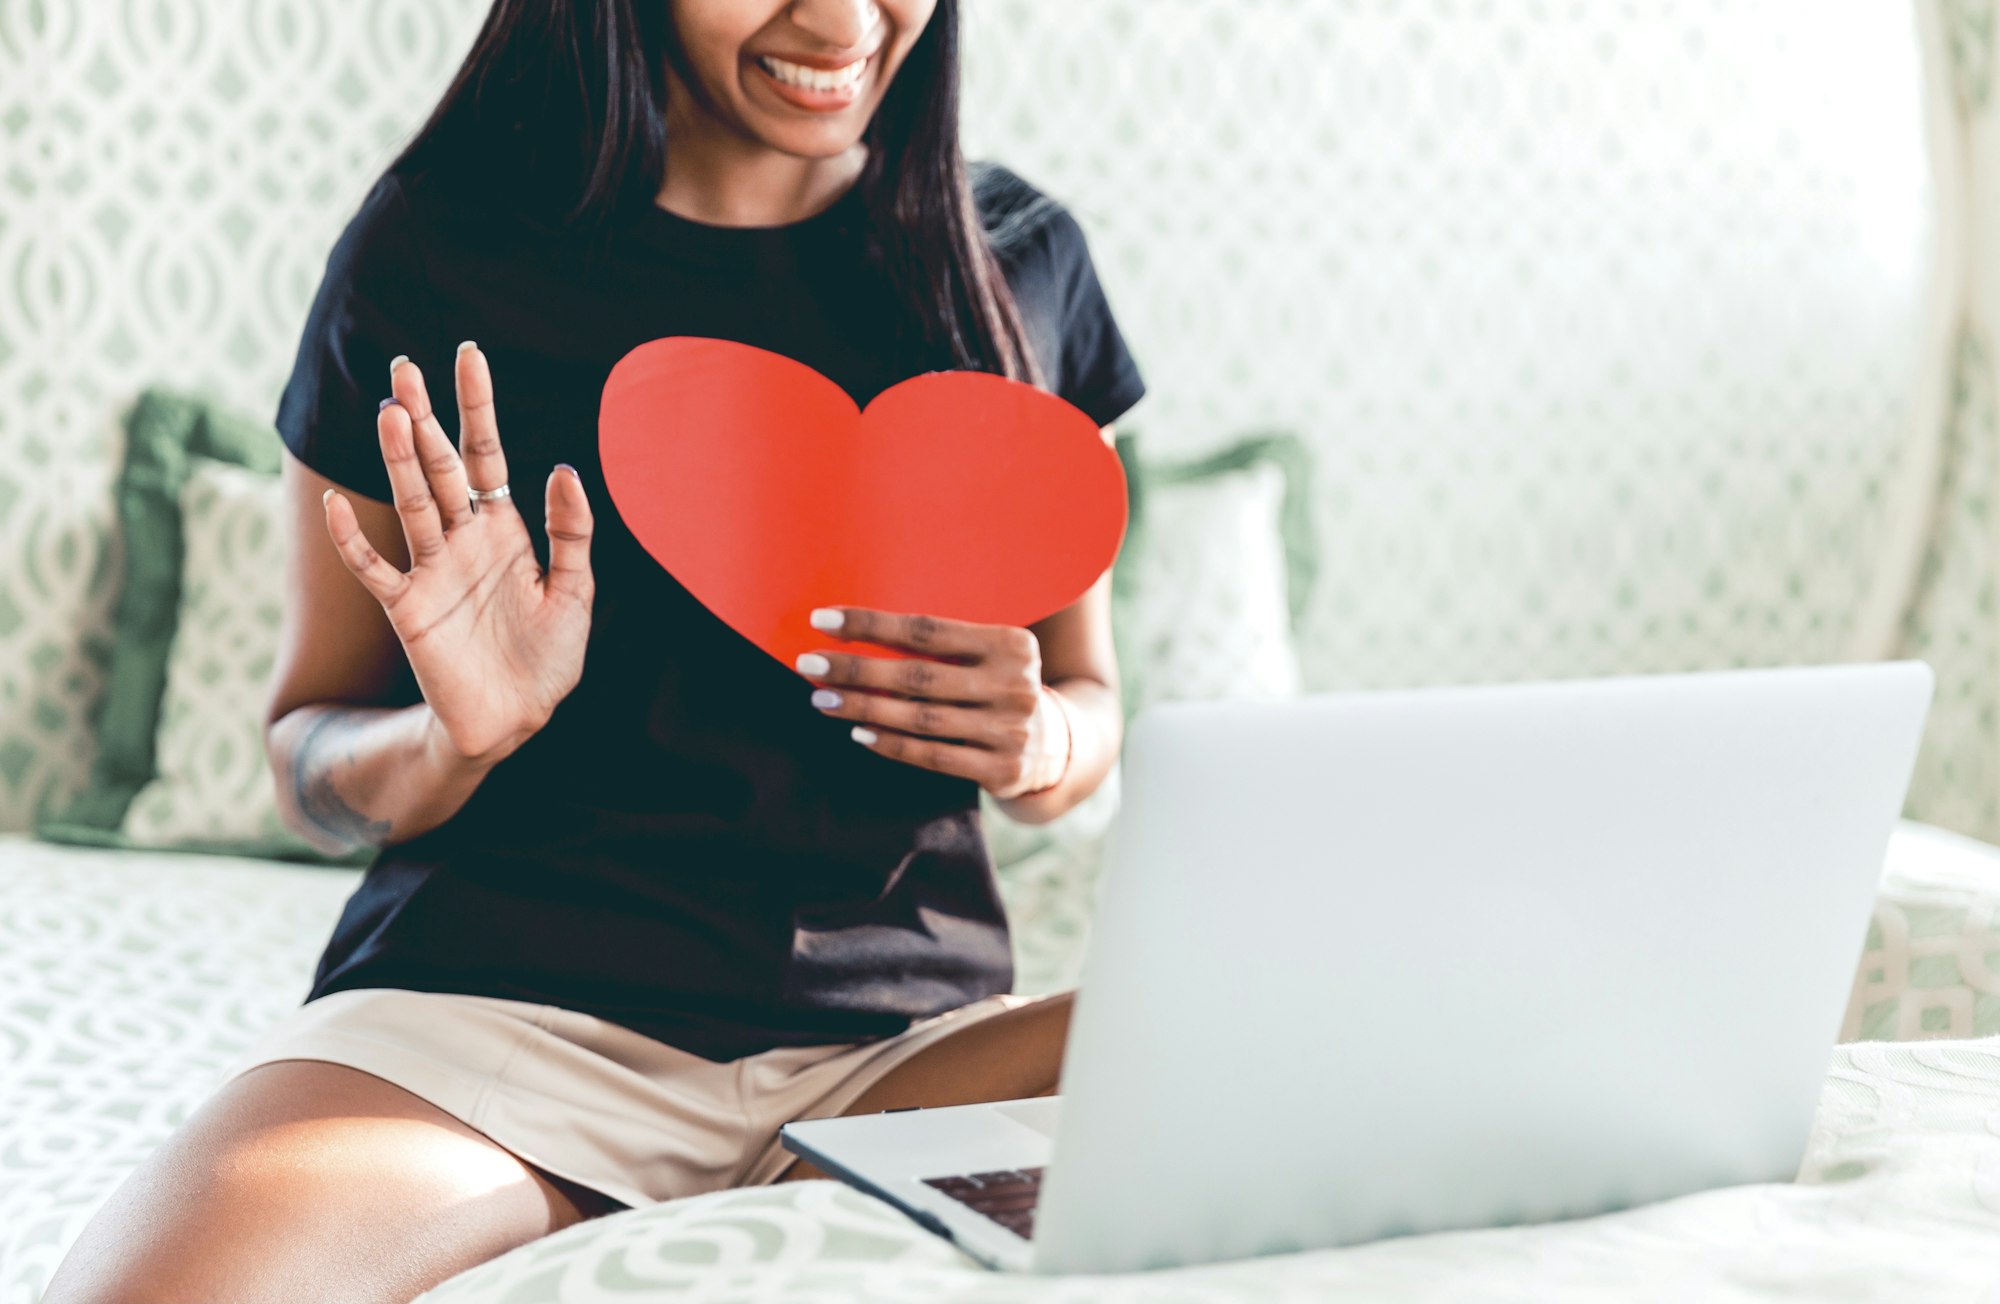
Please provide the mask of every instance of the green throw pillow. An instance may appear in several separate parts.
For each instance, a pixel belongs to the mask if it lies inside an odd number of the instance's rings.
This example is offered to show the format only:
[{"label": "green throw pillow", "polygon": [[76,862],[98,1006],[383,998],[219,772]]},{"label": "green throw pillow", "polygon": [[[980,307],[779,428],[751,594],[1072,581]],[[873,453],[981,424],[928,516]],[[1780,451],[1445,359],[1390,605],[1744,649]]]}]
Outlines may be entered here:
[{"label": "green throw pillow", "polygon": [[[210,603],[227,598],[227,587],[186,577],[187,523],[183,518],[183,495],[200,466],[217,462],[275,478],[281,468],[281,445],[274,428],[206,395],[156,387],[143,392],[125,418],[125,458],[113,491],[126,570],[114,612],[114,639],[108,681],[95,722],[99,749],[89,783],[66,807],[37,819],[33,831],[45,840],[91,845],[180,850],[356,865],[373,858],[368,848],[331,859],[255,812],[246,813],[240,836],[151,837],[172,824],[159,818],[161,784],[185,786],[187,775],[161,777],[158,744],[169,686],[169,669],[187,597]],[[246,744],[261,750],[261,711],[249,710],[226,727],[232,768],[242,769]],[[141,793],[149,794],[136,822],[130,817]],[[282,553],[266,552],[265,567],[278,565]]]}]

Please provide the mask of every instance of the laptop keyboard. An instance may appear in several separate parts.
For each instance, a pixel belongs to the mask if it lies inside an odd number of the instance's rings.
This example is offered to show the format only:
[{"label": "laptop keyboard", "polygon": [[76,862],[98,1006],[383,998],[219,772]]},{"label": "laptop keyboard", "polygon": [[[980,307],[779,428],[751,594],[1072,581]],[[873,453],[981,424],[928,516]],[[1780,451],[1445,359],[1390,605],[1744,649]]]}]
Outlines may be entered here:
[{"label": "laptop keyboard", "polygon": [[1036,1167],[925,1179],[924,1183],[996,1222],[1025,1239],[1032,1239],[1033,1217],[1038,1198],[1043,1168]]}]

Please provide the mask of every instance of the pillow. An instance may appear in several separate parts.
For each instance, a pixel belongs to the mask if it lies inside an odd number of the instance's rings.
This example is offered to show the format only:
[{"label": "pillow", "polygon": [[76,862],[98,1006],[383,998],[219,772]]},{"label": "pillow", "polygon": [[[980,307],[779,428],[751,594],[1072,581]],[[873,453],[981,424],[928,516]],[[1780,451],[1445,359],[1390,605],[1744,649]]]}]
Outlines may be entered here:
[{"label": "pillow", "polygon": [[[1126,720],[1151,701],[1291,695],[1301,686],[1293,639],[1310,595],[1316,556],[1308,506],[1310,456],[1300,439],[1285,433],[1256,434],[1190,459],[1141,459],[1137,433],[1126,431],[1115,436],[1128,487],[1128,531],[1112,574],[1112,618]],[[1116,810],[1116,769],[1095,793],[1055,821],[1033,826],[1009,819],[991,796],[984,796],[984,818],[996,865],[1009,865],[1033,852],[1095,837]]]},{"label": "pillow", "polygon": [[[1112,615],[1125,715],[1156,701],[1293,695],[1302,685],[1293,641],[1310,593],[1315,555],[1307,505],[1311,467],[1306,447],[1290,434],[1259,434],[1191,459],[1139,459],[1136,435],[1120,431],[1116,439],[1131,498],[1126,539],[1112,573]],[[982,790],[982,819],[1008,910],[1015,943],[1017,991],[1042,992],[1074,986],[1104,837],[1118,808],[1122,766],[1115,763],[1098,789],[1055,820],[1037,826],[1013,820]]]},{"label": "pillow", "polygon": [[190,851],[357,865],[373,857],[369,848],[330,859],[279,824],[262,748],[262,704],[276,642],[276,615],[283,578],[279,442],[274,428],[202,395],[158,388],[143,392],[125,421],[126,449],[115,492],[126,571],[114,614],[111,669],[97,721],[98,753],[88,786],[63,809],[36,821],[34,832],[49,841]]},{"label": "pillow", "polygon": [[1963,835],[1906,819],[1899,822],[1888,843],[1882,880],[1838,1040],[1912,1041],[1939,1038],[1991,1037],[2000,1033],[2000,848]]},{"label": "pillow", "polygon": [[1113,620],[1127,720],[1149,702],[1294,695],[1300,690],[1300,671],[1293,638],[1308,606],[1317,557],[1309,507],[1310,459],[1304,443],[1288,433],[1256,434],[1194,458],[1155,461],[1137,457],[1137,435],[1121,432],[1118,439],[1131,497],[1127,541],[1113,573]]},{"label": "pillow", "polygon": [[273,475],[205,458],[196,458],[181,496],[185,552],[178,621],[169,656],[156,740],[154,777],[135,794],[120,828],[130,846],[223,849],[234,854],[284,858],[315,857],[314,848],[283,825],[263,745],[262,721],[278,640],[283,603],[284,548],[281,481]]}]

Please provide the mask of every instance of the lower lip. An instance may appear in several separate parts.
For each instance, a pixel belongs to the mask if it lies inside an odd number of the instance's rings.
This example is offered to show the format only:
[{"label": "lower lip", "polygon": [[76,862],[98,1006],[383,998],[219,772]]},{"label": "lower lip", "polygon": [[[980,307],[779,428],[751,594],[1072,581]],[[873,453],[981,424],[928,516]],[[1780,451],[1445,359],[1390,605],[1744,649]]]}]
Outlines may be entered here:
[{"label": "lower lip", "polygon": [[862,73],[852,84],[837,90],[818,90],[795,86],[780,80],[765,67],[760,60],[752,59],[751,63],[756,72],[772,90],[787,102],[800,108],[817,112],[835,112],[849,107],[856,102],[870,70],[865,66]]}]

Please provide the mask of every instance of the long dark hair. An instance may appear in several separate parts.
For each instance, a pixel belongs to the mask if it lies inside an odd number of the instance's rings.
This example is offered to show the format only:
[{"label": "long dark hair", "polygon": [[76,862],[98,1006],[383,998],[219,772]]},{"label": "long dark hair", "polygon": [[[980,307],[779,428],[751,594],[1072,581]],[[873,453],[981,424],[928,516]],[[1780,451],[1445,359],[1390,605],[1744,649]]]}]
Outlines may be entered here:
[{"label": "long dark hair", "polygon": [[[603,220],[631,205],[653,203],[667,164],[665,68],[670,64],[693,97],[703,97],[663,0],[495,0],[475,43],[428,120],[389,168],[451,172],[535,226],[598,230]],[[924,344],[958,366],[1040,383],[1042,374],[980,213],[959,138],[959,0],[937,0],[935,12],[893,79],[864,136],[870,157],[858,183],[879,245],[883,273],[907,304]]]}]

